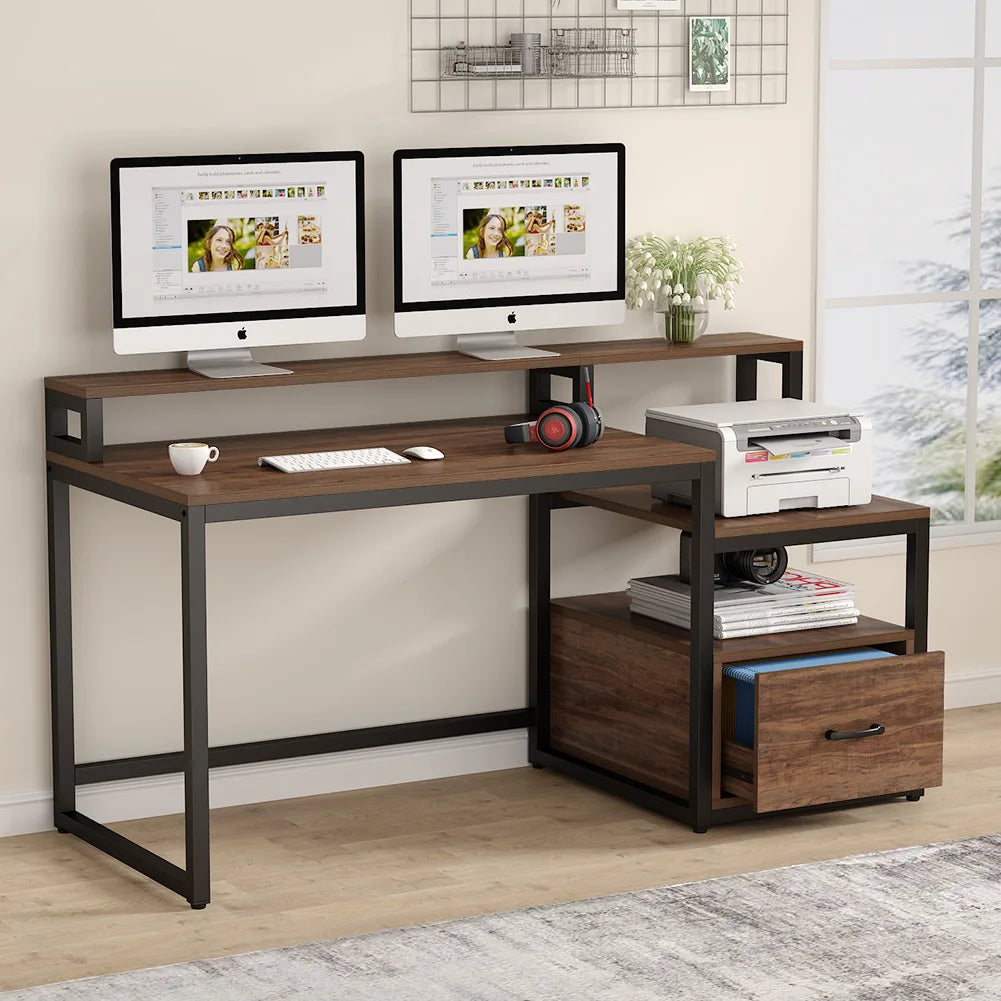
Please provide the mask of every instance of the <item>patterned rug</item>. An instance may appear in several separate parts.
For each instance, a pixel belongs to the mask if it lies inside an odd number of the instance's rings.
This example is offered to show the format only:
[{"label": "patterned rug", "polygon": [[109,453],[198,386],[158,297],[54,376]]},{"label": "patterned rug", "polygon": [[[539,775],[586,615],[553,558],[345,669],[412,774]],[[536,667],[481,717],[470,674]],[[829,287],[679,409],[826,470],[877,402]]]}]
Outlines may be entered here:
[{"label": "patterned rug", "polygon": [[293,947],[99,977],[1,994],[2,1001],[666,1001],[999,1001],[1001,997],[1001,834],[969,840],[874,854]]}]

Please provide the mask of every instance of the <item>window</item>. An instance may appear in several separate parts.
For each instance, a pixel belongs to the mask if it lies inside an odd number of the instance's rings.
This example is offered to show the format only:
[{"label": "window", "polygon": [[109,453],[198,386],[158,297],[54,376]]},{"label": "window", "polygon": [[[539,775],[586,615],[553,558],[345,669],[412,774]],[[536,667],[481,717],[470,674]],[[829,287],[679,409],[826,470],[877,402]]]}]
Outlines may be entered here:
[{"label": "window", "polygon": [[[863,407],[874,423],[874,491],[930,506],[936,546],[1001,540],[1001,0],[880,0],[826,0],[822,9],[818,290],[817,398]],[[875,547],[858,542],[820,547],[819,560],[869,554]]]}]

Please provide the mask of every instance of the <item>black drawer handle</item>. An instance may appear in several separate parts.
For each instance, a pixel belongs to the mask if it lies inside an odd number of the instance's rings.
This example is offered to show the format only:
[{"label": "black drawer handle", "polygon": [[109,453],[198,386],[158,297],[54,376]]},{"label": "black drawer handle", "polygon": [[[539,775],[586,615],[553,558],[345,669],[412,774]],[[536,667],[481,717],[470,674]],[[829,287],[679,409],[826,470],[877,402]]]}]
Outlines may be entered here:
[{"label": "black drawer handle", "polygon": [[826,731],[825,737],[829,740],[843,740],[858,739],[881,735],[885,733],[885,726],[878,724],[872,724],[868,729],[857,731],[842,731],[830,729]]}]

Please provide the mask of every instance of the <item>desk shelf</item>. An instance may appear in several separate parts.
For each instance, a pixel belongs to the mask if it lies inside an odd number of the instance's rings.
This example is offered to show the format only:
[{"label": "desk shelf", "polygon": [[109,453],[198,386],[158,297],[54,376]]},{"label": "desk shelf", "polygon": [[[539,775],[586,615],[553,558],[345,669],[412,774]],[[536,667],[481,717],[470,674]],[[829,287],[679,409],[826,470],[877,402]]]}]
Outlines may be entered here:
[{"label": "desk shelf", "polygon": [[[873,646],[898,648],[900,652],[911,652],[915,630],[862,615],[857,624],[713,641],[714,662],[719,665]],[[551,604],[554,616],[565,616],[615,634],[660,647],[687,658],[691,646],[690,631],[649,617],[629,612],[629,597],[623,591],[555,599]]]},{"label": "desk shelf", "polygon": [[78,400],[121,398],[218,391],[456,375],[571,368],[608,364],[668,361],[727,356],[775,356],[791,353],[802,355],[803,341],[750,332],[706,335],[689,344],[674,344],[660,338],[565,343],[545,346],[545,350],[557,351],[560,358],[540,357],[487,362],[454,352],[431,352],[273,362],[293,370],[291,375],[250,377],[234,379],[210,379],[186,369],[164,369],[46,377],[44,388]]},{"label": "desk shelf", "polygon": [[[586,402],[585,381],[594,382],[594,366],[599,365],[731,356],[736,357],[736,399],[747,400],[756,398],[758,361],[781,365],[783,397],[802,397],[803,341],[750,332],[707,335],[690,344],[672,344],[661,338],[568,343],[550,346],[560,357],[539,357],[488,362],[454,352],[421,353],[281,362],[292,374],[214,380],[185,369],[170,369],[46,377],[44,381],[46,449],[87,462],[101,462],[104,448],[103,400],[112,399],[385,380],[522,371],[528,375],[527,409],[535,416],[555,401],[551,379],[558,377],[571,380],[573,401]],[[80,435],[69,434],[69,413],[79,414]]]},{"label": "desk shelf", "polygon": [[[716,552],[724,552],[778,544],[787,546],[894,534],[895,527],[902,535],[916,522],[925,522],[931,515],[928,507],[874,495],[870,504],[847,507],[795,510],[772,514],[730,518],[716,516],[715,523]],[[690,532],[692,516],[690,507],[661,501],[653,496],[650,488],[646,485],[562,493],[561,500],[572,506],[586,506]]]}]

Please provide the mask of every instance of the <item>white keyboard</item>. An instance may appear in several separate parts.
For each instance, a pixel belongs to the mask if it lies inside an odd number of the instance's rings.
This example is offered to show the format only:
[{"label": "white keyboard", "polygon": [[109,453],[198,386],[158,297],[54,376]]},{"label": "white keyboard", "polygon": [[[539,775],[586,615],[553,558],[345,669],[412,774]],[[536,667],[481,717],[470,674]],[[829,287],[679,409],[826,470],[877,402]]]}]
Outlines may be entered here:
[{"label": "white keyboard", "polygon": [[373,448],[259,457],[258,461],[260,466],[269,465],[283,472],[293,473],[402,464],[408,464],[411,460],[384,448]]}]

